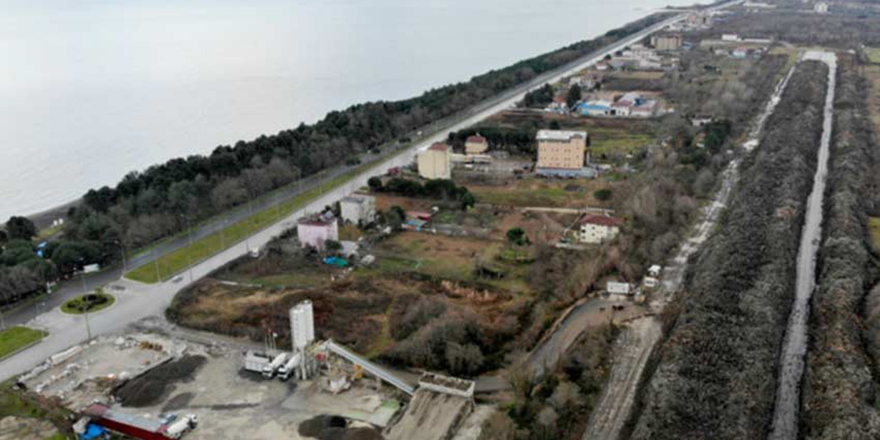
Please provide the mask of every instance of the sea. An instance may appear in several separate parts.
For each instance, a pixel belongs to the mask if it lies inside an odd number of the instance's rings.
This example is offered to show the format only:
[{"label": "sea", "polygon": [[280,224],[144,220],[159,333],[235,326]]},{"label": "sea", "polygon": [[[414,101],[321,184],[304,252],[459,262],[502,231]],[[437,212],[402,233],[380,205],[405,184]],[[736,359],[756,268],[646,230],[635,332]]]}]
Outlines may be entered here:
[{"label": "sea", "polygon": [[694,0],[442,0],[3,0],[0,36],[0,224],[13,215],[30,215],[75,200],[91,188],[114,185],[126,174],[175,157],[209,153],[219,145],[229,145],[318,120],[327,113],[360,102],[408,98],[434,87],[466,80],[475,75],[585,39],[589,39],[662,8],[693,4]]}]

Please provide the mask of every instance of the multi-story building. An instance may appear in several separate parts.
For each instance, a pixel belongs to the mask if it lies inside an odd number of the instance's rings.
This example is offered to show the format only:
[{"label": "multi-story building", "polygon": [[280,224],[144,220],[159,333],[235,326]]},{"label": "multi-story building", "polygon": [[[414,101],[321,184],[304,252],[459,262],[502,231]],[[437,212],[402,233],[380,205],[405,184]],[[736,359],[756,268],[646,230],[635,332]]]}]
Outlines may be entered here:
[{"label": "multi-story building", "polygon": [[538,158],[536,167],[539,174],[550,175],[569,175],[577,174],[584,169],[588,136],[587,132],[581,131],[541,130],[537,133],[538,151]]},{"label": "multi-story building", "polygon": [[682,45],[683,41],[681,35],[663,35],[659,36],[652,37],[652,44],[657,50],[662,51],[667,51],[678,50]]},{"label": "multi-story building", "polygon": [[355,225],[360,224],[367,224],[372,223],[375,219],[376,211],[375,198],[371,196],[361,195],[354,195],[343,198],[340,202],[341,217],[344,222],[350,222]]},{"label": "multi-story building", "polygon": [[452,166],[451,162],[452,152],[450,147],[443,143],[436,143],[418,154],[418,170],[421,177],[428,179],[450,179]]}]

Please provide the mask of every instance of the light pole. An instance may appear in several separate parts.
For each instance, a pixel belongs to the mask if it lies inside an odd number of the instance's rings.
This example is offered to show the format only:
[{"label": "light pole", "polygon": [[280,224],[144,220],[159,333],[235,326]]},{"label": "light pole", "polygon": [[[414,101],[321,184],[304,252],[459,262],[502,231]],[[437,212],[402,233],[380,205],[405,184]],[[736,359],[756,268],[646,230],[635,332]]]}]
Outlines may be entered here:
[{"label": "light pole", "polygon": [[[191,247],[193,246],[192,229],[190,225],[189,218],[185,215],[181,215],[186,223],[189,246]],[[187,253],[189,274],[190,274],[190,281],[192,282],[194,281],[193,274],[193,268],[191,258],[191,253]]]},{"label": "light pole", "polygon": [[83,313],[85,321],[87,333],[87,341],[92,339],[88,314],[90,313],[86,310],[85,297],[87,293],[87,287],[84,275],[85,275],[85,266],[82,267],[81,273],[81,277],[83,288],[83,294],[82,298],[83,304],[80,309]]}]

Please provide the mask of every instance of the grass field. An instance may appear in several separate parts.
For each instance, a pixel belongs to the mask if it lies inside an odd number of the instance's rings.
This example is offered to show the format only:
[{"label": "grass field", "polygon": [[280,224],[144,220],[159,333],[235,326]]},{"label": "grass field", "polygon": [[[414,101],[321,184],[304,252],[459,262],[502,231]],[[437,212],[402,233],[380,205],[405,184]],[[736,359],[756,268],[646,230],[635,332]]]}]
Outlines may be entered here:
[{"label": "grass field", "polygon": [[76,314],[93,313],[107,308],[111,306],[115,303],[115,298],[111,295],[101,292],[95,294],[108,300],[87,310],[83,310],[85,303],[83,299],[83,295],[78,296],[71,299],[64,303],[61,307],[62,312],[70,314]]},{"label": "grass field", "polygon": [[538,179],[525,179],[516,182],[512,185],[500,187],[488,186],[473,186],[469,187],[479,203],[486,203],[501,206],[530,207],[561,207],[580,208],[587,206],[602,206],[600,202],[595,199],[593,195],[596,190],[608,187],[608,183],[601,179],[542,180]]},{"label": "grass field", "polygon": [[880,64],[880,48],[865,48],[866,52],[868,56],[870,62],[876,64]]},{"label": "grass field", "polygon": [[595,160],[602,160],[603,156],[607,157],[630,154],[636,151],[641,147],[647,146],[655,141],[653,137],[647,134],[639,133],[634,133],[626,130],[599,128],[597,127],[590,130],[591,143],[589,150]]},{"label": "grass field", "polygon": [[[427,234],[415,232],[404,232],[395,235],[381,243],[377,253],[377,261],[373,267],[356,271],[357,276],[394,276],[397,272],[420,273],[447,280],[471,282],[479,281],[510,292],[525,292],[530,290],[525,280],[528,266],[520,264],[507,264],[496,257],[506,248],[502,242]],[[497,279],[478,278],[475,273],[478,262],[506,272],[503,278]]]},{"label": "grass field", "polygon": [[354,169],[300,195],[281,203],[277,208],[273,207],[255,214],[247,219],[243,220],[180,249],[162,257],[155,263],[145,265],[126,274],[126,278],[147,283],[154,283],[165,280],[182,271],[191,265],[198,263],[242,241],[246,238],[276,223],[328,191],[343,185],[361,173],[373,167],[377,163],[368,163]]},{"label": "grass field", "polygon": [[19,326],[15,326],[6,330],[0,331],[0,359],[32,343],[40,340],[49,334],[45,331],[37,330]]}]

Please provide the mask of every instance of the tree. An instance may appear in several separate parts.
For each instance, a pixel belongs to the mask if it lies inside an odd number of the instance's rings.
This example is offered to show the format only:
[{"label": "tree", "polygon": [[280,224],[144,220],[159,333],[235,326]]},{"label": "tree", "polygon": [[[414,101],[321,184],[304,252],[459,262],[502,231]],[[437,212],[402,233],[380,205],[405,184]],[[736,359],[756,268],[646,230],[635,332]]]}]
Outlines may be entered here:
[{"label": "tree", "polygon": [[507,231],[506,236],[508,241],[518,246],[522,246],[528,244],[529,240],[525,233],[523,229],[519,227],[515,227]]},{"label": "tree", "polygon": [[371,191],[378,192],[382,190],[383,186],[382,179],[376,176],[375,176],[368,179],[368,185],[371,190]]},{"label": "tree", "polygon": [[0,230],[0,246],[4,245],[8,240],[8,236],[5,230]]},{"label": "tree", "polygon": [[9,219],[6,225],[7,234],[9,240],[16,239],[29,240],[37,234],[37,230],[34,224],[31,220],[24,217],[14,216]]},{"label": "tree", "polygon": [[569,108],[574,107],[582,98],[582,90],[578,84],[573,84],[569,89],[566,98],[566,103]]},{"label": "tree", "polygon": [[468,191],[462,195],[460,199],[461,205],[463,210],[467,210],[470,207],[474,207],[476,200],[472,193]]},{"label": "tree", "polygon": [[602,201],[607,201],[611,199],[613,195],[613,193],[611,189],[607,188],[603,188],[598,190],[594,192],[594,196],[597,200]]}]

